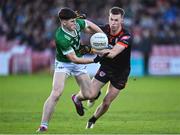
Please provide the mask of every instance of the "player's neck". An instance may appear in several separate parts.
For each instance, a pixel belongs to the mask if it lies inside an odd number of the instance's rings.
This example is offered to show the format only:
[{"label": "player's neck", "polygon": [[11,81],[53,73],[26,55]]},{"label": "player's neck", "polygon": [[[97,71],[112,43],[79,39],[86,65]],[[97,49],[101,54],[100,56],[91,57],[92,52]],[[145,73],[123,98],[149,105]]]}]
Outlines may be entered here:
[{"label": "player's neck", "polygon": [[116,35],[120,33],[122,29],[122,26],[120,26],[117,30],[113,30],[111,29],[110,33],[111,31],[111,35]]},{"label": "player's neck", "polygon": [[69,34],[73,36],[76,36],[77,35],[75,30],[73,31],[71,31],[67,28],[62,25],[62,27],[63,31],[64,31]]}]

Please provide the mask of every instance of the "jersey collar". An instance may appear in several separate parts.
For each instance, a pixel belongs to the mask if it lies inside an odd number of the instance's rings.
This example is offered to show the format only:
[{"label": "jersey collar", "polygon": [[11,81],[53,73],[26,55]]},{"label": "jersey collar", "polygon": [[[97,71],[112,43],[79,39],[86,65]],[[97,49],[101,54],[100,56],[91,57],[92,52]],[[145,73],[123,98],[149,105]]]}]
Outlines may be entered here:
[{"label": "jersey collar", "polygon": [[123,34],[123,28],[121,28],[121,30],[117,33],[115,34],[111,34],[111,30],[109,25],[109,31],[110,35],[114,37],[119,35]]},{"label": "jersey collar", "polygon": [[77,31],[75,29],[74,33],[75,31],[75,35],[72,34],[66,30],[65,30],[63,26],[61,27],[64,32],[73,37],[76,37],[77,35]]}]

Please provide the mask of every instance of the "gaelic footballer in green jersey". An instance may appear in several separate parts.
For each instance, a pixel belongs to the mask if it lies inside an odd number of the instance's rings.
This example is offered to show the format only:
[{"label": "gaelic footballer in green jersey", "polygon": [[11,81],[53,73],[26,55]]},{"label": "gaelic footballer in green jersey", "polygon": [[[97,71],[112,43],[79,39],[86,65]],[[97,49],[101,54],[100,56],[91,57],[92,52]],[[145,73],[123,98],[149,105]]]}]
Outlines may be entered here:
[{"label": "gaelic footballer in green jersey", "polygon": [[76,13],[72,10],[68,8],[62,8],[59,13],[60,25],[60,26],[56,31],[55,35],[56,49],[56,58],[54,74],[53,81],[52,90],[50,95],[47,99],[44,104],[42,118],[40,126],[37,131],[40,132],[47,131],[48,127],[48,123],[53,113],[54,108],[63,92],[66,78],[70,75],[74,75],[76,79],[76,80],[80,87],[80,91],[79,93],[72,96],[72,100],[76,108],[77,113],[81,116],[83,116],[84,112],[83,107],[81,101],[83,100],[90,99],[95,96],[94,95],[93,89],[91,84],[91,80],[86,70],[86,65],[83,65],[89,63],[98,62],[102,59],[100,57],[92,58],[83,58],[79,52],[80,42],[80,33],[82,30],[87,33],[91,34],[98,32],[103,32],[98,26],[91,22],[87,20],[79,19],[75,18],[77,17]]},{"label": "gaelic footballer in green jersey", "polygon": [[67,29],[63,27],[59,27],[56,31],[55,35],[56,49],[56,58],[58,61],[65,62],[70,62],[70,60],[65,56],[69,53],[74,51],[77,57],[81,57],[82,56],[79,51],[80,45],[80,33],[86,26],[87,28],[87,25],[84,19],[76,19],[76,30],[72,32]]}]

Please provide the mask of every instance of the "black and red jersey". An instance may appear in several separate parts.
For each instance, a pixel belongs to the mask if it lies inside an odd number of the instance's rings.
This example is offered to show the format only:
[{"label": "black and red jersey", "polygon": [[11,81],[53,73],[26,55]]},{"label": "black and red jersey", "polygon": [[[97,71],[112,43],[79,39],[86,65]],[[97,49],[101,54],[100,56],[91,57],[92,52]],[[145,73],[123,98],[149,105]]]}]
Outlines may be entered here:
[{"label": "black and red jersey", "polygon": [[119,33],[115,35],[111,35],[110,32],[110,27],[108,23],[107,25],[101,26],[100,26],[101,28],[106,34],[108,38],[109,42],[109,44],[113,46],[116,45],[121,45],[125,47],[125,49],[120,53],[112,59],[108,58],[106,58],[100,63],[102,67],[103,67],[110,69],[114,69],[112,70],[120,72],[126,70],[130,70],[130,64],[131,47],[131,42],[132,38],[130,34],[126,29],[122,28],[122,29]]}]

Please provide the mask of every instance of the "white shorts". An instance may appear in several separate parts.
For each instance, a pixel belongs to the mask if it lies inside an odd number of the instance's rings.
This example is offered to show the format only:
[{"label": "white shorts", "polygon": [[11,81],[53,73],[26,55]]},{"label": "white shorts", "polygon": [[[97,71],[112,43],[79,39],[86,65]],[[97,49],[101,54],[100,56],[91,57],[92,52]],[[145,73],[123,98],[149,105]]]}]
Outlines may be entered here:
[{"label": "white shorts", "polygon": [[55,71],[53,72],[63,72],[67,74],[67,75],[71,75],[78,76],[82,74],[86,74],[87,72],[86,68],[88,67],[84,64],[77,64],[70,62],[61,62],[57,60],[55,60]]}]

